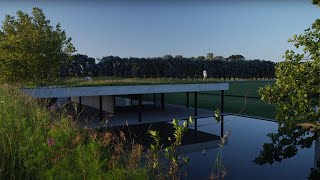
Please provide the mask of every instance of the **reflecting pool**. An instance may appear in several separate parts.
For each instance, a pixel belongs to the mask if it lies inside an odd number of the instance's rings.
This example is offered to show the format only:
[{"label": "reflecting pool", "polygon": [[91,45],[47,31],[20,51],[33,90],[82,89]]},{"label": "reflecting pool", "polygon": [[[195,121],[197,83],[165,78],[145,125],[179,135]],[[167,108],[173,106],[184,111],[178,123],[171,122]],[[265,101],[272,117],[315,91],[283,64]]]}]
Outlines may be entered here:
[{"label": "reflecting pool", "polygon": [[[278,126],[276,122],[267,121],[230,115],[224,117],[224,131],[231,131],[228,140],[223,149],[222,164],[227,170],[227,174],[225,179],[297,179],[306,179],[310,173],[315,164],[315,143],[313,142],[311,147],[302,149],[298,147],[298,151],[295,156],[272,164],[258,165],[253,161],[259,156],[260,152],[263,148],[264,143],[270,142],[270,138],[266,136],[269,133],[276,133],[278,129]],[[220,147],[214,146],[212,148],[208,147],[208,149],[194,148],[192,153],[190,151],[186,154],[189,158],[189,162],[186,168],[187,172],[187,176],[186,179],[208,179],[211,175],[219,148]],[[198,130],[201,131],[213,134],[220,135],[220,124],[215,122],[214,118],[202,118],[198,120]]]}]

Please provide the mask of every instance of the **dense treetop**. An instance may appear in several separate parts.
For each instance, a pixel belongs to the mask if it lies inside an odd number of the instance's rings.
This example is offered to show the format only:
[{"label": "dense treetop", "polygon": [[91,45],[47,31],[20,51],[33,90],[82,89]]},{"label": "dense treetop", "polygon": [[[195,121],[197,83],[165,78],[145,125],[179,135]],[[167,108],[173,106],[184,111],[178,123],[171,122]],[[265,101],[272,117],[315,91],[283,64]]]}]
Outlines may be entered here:
[{"label": "dense treetop", "polygon": [[68,62],[69,57],[75,50],[75,49],[71,42],[71,38],[67,38],[65,31],[61,30],[60,24],[56,24],[55,28],[51,26],[50,22],[40,8],[33,8],[31,15],[30,15],[21,11],[16,12],[16,17],[8,15],[5,17],[0,30],[0,81],[11,82],[37,82],[39,83],[48,82],[56,78],[59,74],[59,69]]},{"label": "dense treetop", "polygon": [[240,78],[244,79],[273,78],[274,76],[274,69],[275,63],[270,61],[258,60],[245,60],[244,56],[238,55],[230,56],[228,59],[221,56],[213,57],[209,54],[209,59],[202,57],[191,57],[187,58],[180,55],[174,57],[171,55],[166,55],[162,57],[146,58],[137,58],[133,57],[125,58],[121,58],[117,56],[108,56],[104,57],[97,62],[93,59],[85,55],[78,54],[73,56],[73,60],[69,65],[62,69],[61,74],[64,77],[80,77],[91,76],[95,77],[100,76],[130,78],[202,78],[202,71],[207,70],[209,78],[219,78],[223,79]]}]

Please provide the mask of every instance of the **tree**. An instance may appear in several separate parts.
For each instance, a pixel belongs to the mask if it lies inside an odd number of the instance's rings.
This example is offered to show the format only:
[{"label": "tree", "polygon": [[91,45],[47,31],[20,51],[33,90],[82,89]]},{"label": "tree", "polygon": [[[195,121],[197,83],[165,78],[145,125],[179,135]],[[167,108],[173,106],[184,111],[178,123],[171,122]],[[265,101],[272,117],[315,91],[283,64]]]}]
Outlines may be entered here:
[{"label": "tree", "polygon": [[96,71],[100,68],[97,68],[97,66],[95,62],[95,59],[86,55],[78,54],[72,56],[72,61],[63,69],[69,76],[78,77],[93,76],[97,76],[98,72]]},{"label": "tree", "polygon": [[71,38],[67,38],[65,31],[61,30],[61,27],[59,23],[54,28],[50,24],[50,22],[40,8],[33,8],[31,16],[30,15],[21,11],[16,12],[16,17],[8,15],[6,15],[0,30],[0,80],[6,82],[18,82],[22,83],[26,82],[45,83],[54,80],[59,74],[61,67],[67,63],[72,53],[76,50],[71,42]]},{"label": "tree", "polygon": [[167,60],[173,60],[173,56],[168,54],[166,56],[165,54],[162,58],[162,59]]},{"label": "tree", "polygon": [[319,40],[320,34],[320,20],[318,19],[313,24],[311,28],[306,29],[303,35],[295,36],[288,41],[293,43],[296,48],[303,48],[303,54],[298,54],[291,50],[286,51],[285,56],[285,61],[277,64],[275,73],[277,80],[275,85],[266,87],[261,89],[262,99],[270,103],[274,103],[278,104],[277,116],[279,120],[302,121],[318,121],[320,117],[320,112],[314,111],[315,107],[320,107],[320,52],[319,54],[320,48]]},{"label": "tree", "polygon": [[216,56],[212,59],[215,60],[224,60],[224,57],[222,56]]},{"label": "tree", "polygon": [[203,56],[199,56],[198,55],[197,60],[205,60],[205,57]]},{"label": "tree", "polygon": [[175,58],[176,60],[180,60],[184,57],[181,55],[176,55]]},{"label": "tree", "polygon": [[245,57],[241,55],[232,55],[228,57],[227,60],[231,61],[240,60],[245,60]]},{"label": "tree", "polygon": [[[290,49],[284,54],[285,61],[277,64],[276,66],[275,75],[277,79],[275,85],[263,87],[260,91],[263,100],[267,102],[277,104],[277,109],[278,133],[268,134],[272,141],[272,143],[266,143],[258,158],[254,161],[258,164],[270,163],[294,156],[298,152],[298,148],[312,147],[311,146],[314,140],[319,138],[319,131],[320,111],[316,109],[320,106],[320,46],[319,42],[320,38],[320,20],[318,19],[312,24],[311,28],[306,29],[302,35],[296,35],[288,41],[293,43],[296,48],[303,48],[303,53],[299,54]],[[311,134],[306,129],[302,129],[301,127],[311,127],[318,130]],[[313,171],[309,178],[320,178],[315,176],[320,174]],[[319,0],[313,0],[313,4],[320,5]]]},{"label": "tree", "polygon": [[214,54],[212,53],[207,53],[207,59],[209,60],[213,60],[214,58]]}]

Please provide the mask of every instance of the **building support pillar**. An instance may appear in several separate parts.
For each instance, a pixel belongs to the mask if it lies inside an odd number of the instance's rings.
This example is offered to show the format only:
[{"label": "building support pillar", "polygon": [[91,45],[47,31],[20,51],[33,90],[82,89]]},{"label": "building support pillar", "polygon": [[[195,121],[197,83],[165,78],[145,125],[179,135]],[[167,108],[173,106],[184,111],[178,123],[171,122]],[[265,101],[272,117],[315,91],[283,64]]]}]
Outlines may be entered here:
[{"label": "building support pillar", "polygon": [[100,115],[100,123],[103,119],[103,115],[102,104],[102,96],[99,96],[99,109],[100,113],[99,111]]},{"label": "building support pillar", "polygon": [[164,101],[165,101],[164,93],[161,93],[161,108],[163,112],[165,107]]},{"label": "building support pillar", "polygon": [[224,133],[224,90],[221,90],[221,94],[220,107],[220,114],[221,130],[221,135],[219,136],[223,137]]},{"label": "building support pillar", "polygon": [[187,96],[186,103],[186,107],[189,108],[189,92],[187,92],[186,95]]},{"label": "building support pillar", "polygon": [[138,107],[139,111],[138,109],[139,113],[139,122],[143,121],[142,120],[142,94],[139,94],[138,96],[138,100],[139,104],[138,102]]},{"label": "building support pillar", "polygon": [[194,94],[194,99],[195,97],[194,102],[194,136],[197,137],[197,132],[198,134],[197,130],[198,126],[197,128],[197,123],[198,109],[198,96],[197,98],[198,93],[196,91]]},{"label": "building support pillar", "polygon": [[80,116],[81,115],[82,107],[82,100],[81,96],[79,96],[79,99],[78,110],[77,114],[78,113],[77,115]]}]

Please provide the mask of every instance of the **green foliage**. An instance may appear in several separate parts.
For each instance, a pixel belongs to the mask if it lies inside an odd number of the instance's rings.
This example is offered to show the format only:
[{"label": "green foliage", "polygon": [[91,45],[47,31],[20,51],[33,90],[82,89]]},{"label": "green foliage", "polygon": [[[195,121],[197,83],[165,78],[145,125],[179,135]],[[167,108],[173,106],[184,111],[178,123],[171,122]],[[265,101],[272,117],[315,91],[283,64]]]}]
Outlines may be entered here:
[{"label": "green foliage", "polygon": [[231,61],[244,60],[245,60],[245,57],[241,55],[232,55],[228,57],[227,60]]},{"label": "green foliage", "polygon": [[30,97],[27,97],[17,91],[15,87],[4,85],[0,87],[0,158],[0,179],[48,179],[57,177],[61,177],[69,179],[125,179],[129,178],[136,179],[147,179],[148,176],[147,171],[141,163],[141,157],[143,149],[140,145],[134,144],[130,147],[125,147],[126,142],[125,138],[119,137],[107,131],[100,132],[96,130],[85,129],[81,128],[72,120],[63,114],[62,115],[51,112],[39,106],[37,102]]},{"label": "green foliage", "polygon": [[261,60],[245,60],[243,56],[237,55],[230,56],[231,59],[226,59],[220,56],[215,57],[209,53],[207,57],[201,56],[197,58],[192,58],[184,57],[179,55],[174,57],[170,55],[166,55],[162,57],[142,58],[131,57],[129,58],[121,58],[117,56],[111,56],[103,57],[96,65],[93,59],[84,55],[74,55],[72,62],[62,69],[61,74],[62,77],[75,77],[91,76],[95,77],[98,76],[128,78],[183,78],[202,79],[202,72],[205,68],[208,73],[208,78],[225,79],[237,78],[246,79],[250,78],[254,79],[269,78],[274,78],[274,62]]},{"label": "green foliage", "polygon": [[57,24],[54,29],[50,24],[50,22],[40,8],[33,8],[31,15],[20,11],[17,12],[16,17],[8,15],[4,19],[0,33],[0,80],[6,82],[32,82],[41,83],[48,82],[58,77],[60,68],[67,63],[70,56],[75,50],[75,49],[71,42],[71,38],[67,38],[65,31],[61,30],[60,24]]},{"label": "green foliage", "polygon": [[[212,79],[208,79],[207,81],[187,79],[167,78],[116,78],[100,77],[96,77],[98,78],[93,78],[92,81],[86,81],[82,78],[66,78],[62,79],[46,84],[47,85],[62,85],[74,87],[79,87],[100,86],[117,86],[136,85],[148,85],[169,84],[193,84],[216,83],[217,81]],[[39,84],[31,83],[27,85],[26,84],[26,88],[30,88],[39,86],[37,85]]]},{"label": "green foliage", "polygon": [[216,109],[214,112],[214,117],[216,121],[216,122],[220,122],[221,118],[221,113],[220,109]]},{"label": "green foliage", "polygon": [[315,6],[316,5],[320,6],[320,0],[312,0],[312,2]]},{"label": "green foliage", "polygon": [[[318,139],[319,135],[318,131],[319,129],[320,111],[316,109],[320,106],[320,56],[319,52],[320,48],[319,44],[320,30],[320,21],[318,18],[310,28],[306,29],[302,35],[294,35],[293,38],[289,40],[296,48],[302,50],[301,54],[295,52],[291,50],[286,51],[284,56],[286,60],[276,65],[276,82],[274,85],[261,88],[260,91],[263,100],[277,105],[277,110],[278,132],[267,135],[271,138],[271,143],[265,143],[259,157],[254,160],[254,162],[261,165],[267,163],[271,163],[295,156],[298,152],[298,148],[310,148],[313,142]],[[312,172],[309,178],[314,178],[319,174]],[[313,0],[314,4],[319,5],[319,0]],[[309,128],[313,133],[308,130]]]},{"label": "green foliage", "polygon": [[214,166],[211,173],[210,179],[218,179],[216,180],[224,179],[227,174],[227,170],[226,169],[223,165],[222,161],[223,153],[224,146],[227,141],[227,139],[230,133],[230,131],[227,131],[221,138],[221,143],[219,143],[220,148],[219,149],[218,153],[215,160]]},{"label": "green foliage", "polygon": [[85,55],[77,54],[72,56],[72,61],[66,66],[61,71],[61,77],[71,76],[74,77],[84,77],[91,76],[89,77],[95,76],[93,77],[97,76],[98,70],[100,70],[101,69],[97,68],[95,61],[95,59],[87,56]]},{"label": "green foliage", "polygon": [[285,55],[286,61],[278,64],[276,67],[276,74],[277,80],[275,84],[276,85],[263,87],[260,91],[263,100],[268,102],[277,104],[277,117],[278,121],[317,121],[320,117],[320,113],[315,110],[316,107],[320,107],[320,90],[319,86],[320,82],[320,66],[319,45],[318,40],[320,32],[320,20],[316,20],[316,21],[311,28],[306,29],[303,35],[295,36],[288,41],[293,43],[296,48],[302,48],[304,53],[302,54],[295,53],[294,51],[286,51]]},{"label": "green foliage", "polygon": [[214,58],[214,54],[212,53],[207,53],[207,57],[205,57],[209,60],[213,60]]},{"label": "green foliage", "polygon": [[[179,121],[175,119],[174,118],[172,122],[174,129],[174,134],[173,132],[174,140],[170,137],[168,137],[170,144],[168,147],[164,148],[164,157],[168,160],[169,164],[168,167],[163,167],[159,164],[159,160],[160,162],[162,157],[161,155],[162,145],[160,145],[160,139],[159,132],[151,130],[149,132],[153,140],[153,142],[150,147],[150,156],[149,154],[152,163],[150,167],[150,171],[156,179],[180,179],[180,168],[188,163],[188,158],[186,157],[181,157],[179,154],[179,147],[181,144],[182,138],[184,134],[188,129],[188,124],[191,124],[193,121],[191,116],[187,122],[186,121],[181,125],[179,125]],[[163,173],[163,172],[167,172],[168,173]]]}]

